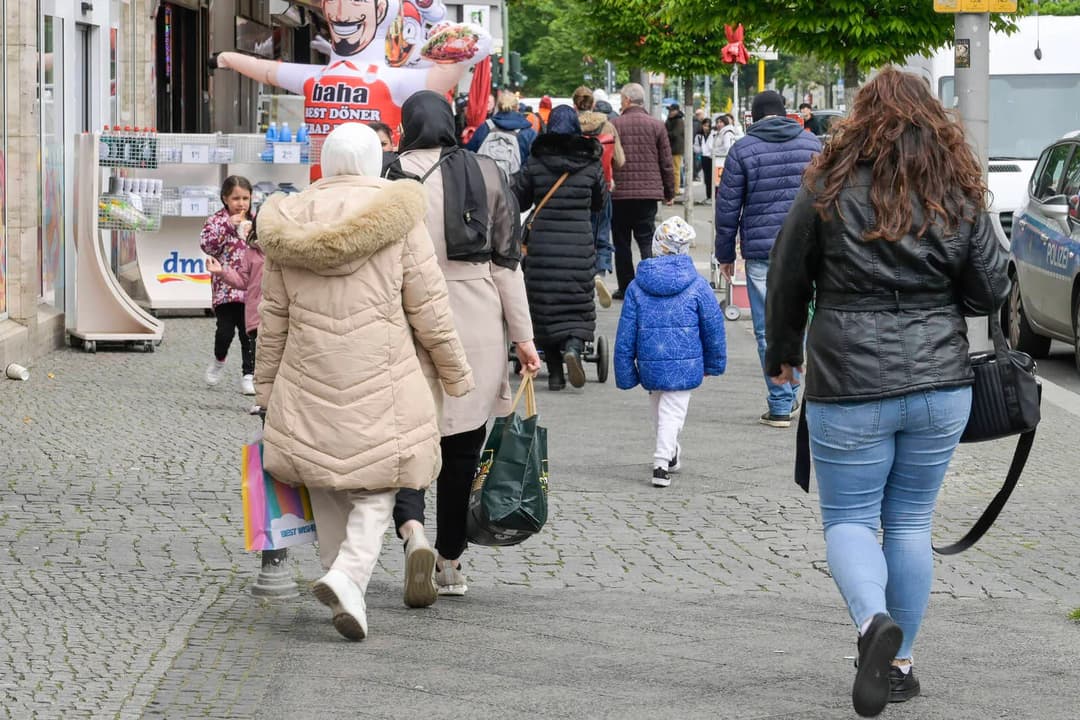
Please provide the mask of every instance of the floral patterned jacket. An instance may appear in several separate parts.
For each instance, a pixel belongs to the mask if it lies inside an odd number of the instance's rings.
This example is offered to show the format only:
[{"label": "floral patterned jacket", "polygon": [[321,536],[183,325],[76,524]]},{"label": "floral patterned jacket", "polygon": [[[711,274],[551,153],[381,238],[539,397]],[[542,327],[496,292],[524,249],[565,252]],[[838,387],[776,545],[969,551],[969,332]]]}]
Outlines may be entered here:
[{"label": "floral patterned jacket", "polygon": [[[243,256],[248,246],[239,236],[231,221],[227,208],[223,208],[207,219],[201,232],[201,248],[206,254],[215,258],[226,268],[239,268]],[[214,307],[227,303],[245,301],[245,291],[231,287],[223,281],[220,275],[212,277],[212,303]]]}]

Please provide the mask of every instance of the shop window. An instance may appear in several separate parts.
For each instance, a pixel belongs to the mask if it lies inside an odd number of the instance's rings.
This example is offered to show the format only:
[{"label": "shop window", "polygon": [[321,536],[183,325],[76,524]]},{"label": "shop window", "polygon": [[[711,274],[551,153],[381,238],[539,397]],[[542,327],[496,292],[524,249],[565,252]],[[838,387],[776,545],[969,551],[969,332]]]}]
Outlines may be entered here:
[{"label": "shop window", "polygon": [[45,15],[42,24],[42,36],[40,46],[41,153],[40,218],[38,234],[39,294],[42,301],[59,308],[63,307],[63,241],[65,234],[64,179],[65,152],[64,141],[65,80],[64,75],[64,31],[62,19]]}]

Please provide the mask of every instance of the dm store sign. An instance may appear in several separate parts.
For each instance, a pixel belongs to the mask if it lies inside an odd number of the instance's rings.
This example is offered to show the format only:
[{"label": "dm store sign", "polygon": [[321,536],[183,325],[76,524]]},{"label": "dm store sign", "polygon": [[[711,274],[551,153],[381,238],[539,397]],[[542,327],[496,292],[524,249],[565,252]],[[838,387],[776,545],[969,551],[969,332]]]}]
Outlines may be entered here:
[{"label": "dm store sign", "polygon": [[205,257],[198,244],[198,236],[196,232],[191,241],[178,240],[176,236],[169,237],[151,233],[139,233],[137,237],[137,251],[141,278],[152,309],[206,309],[212,306],[211,277],[206,268]]}]

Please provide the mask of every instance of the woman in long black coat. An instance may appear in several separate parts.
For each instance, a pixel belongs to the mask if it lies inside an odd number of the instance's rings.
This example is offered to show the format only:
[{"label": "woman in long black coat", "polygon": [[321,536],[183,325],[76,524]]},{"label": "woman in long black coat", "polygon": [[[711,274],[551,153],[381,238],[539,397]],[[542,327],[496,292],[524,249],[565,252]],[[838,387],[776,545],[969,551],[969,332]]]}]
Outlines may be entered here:
[{"label": "woman in long black coat", "polygon": [[595,139],[582,136],[577,114],[573,108],[562,106],[553,110],[549,118],[548,130],[533,142],[528,162],[515,183],[515,192],[523,211],[539,204],[564,173],[567,177],[544,206],[536,213],[529,239],[524,267],[525,281],[537,346],[543,349],[549,372],[549,389],[564,389],[567,375],[573,387],[583,387],[585,379],[582,357],[585,341],[593,341],[596,315],[594,302],[595,248],[590,215],[602,208],[606,188],[601,161],[602,149]]}]

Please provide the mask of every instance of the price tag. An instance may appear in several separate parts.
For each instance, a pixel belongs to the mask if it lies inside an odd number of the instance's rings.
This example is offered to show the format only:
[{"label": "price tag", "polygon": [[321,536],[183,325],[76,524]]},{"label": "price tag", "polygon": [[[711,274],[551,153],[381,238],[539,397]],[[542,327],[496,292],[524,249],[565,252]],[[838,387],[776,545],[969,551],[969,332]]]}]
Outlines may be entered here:
[{"label": "price tag", "polygon": [[186,144],[182,146],[181,163],[206,164],[210,162],[210,150],[209,146],[196,144],[190,145]]},{"label": "price tag", "polygon": [[273,147],[274,153],[273,162],[287,164],[299,164],[301,160],[301,143],[290,143],[276,142]]},{"label": "price tag", "polygon": [[181,216],[186,217],[207,217],[209,214],[209,199],[204,196],[183,196],[181,199]]}]

